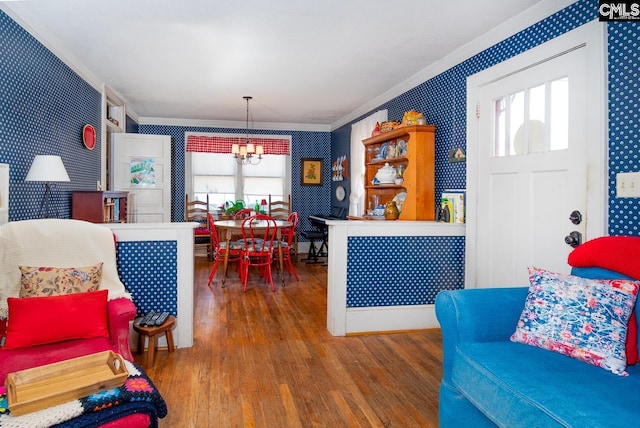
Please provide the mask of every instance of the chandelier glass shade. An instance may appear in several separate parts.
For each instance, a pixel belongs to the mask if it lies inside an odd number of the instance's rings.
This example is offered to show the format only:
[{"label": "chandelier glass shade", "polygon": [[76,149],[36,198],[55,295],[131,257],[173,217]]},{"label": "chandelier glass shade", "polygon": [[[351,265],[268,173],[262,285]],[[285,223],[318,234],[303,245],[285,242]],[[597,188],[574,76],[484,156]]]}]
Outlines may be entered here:
[{"label": "chandelier glass shade", "polygon": [[246,96],[242,97],[246,100],[246,138],[244,144],[233,144],[231,151],[237,163],[243,165],[257,165],[261,161],[264,154],[264,147],[261,145],[254,145],[249,138],[249,101],[253,98],[250,96]]}]

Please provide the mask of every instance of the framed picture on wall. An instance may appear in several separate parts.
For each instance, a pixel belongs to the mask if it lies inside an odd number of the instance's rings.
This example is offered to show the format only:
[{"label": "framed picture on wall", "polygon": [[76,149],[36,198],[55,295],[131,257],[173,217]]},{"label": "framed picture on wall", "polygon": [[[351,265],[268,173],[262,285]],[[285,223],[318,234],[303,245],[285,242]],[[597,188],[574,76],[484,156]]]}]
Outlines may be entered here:
[{"label": "framed picture on wall", "polygon": [[301,185],[306,186],[322,186],[322,176],[323,158],[303,158],[301,161]]}]

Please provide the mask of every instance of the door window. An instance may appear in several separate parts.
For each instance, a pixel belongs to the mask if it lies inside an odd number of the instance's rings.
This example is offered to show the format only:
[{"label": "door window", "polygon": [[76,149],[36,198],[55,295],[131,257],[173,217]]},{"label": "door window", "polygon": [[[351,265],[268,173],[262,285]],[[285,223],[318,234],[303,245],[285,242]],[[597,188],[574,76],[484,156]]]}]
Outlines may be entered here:
[{"label": "door window", "polygon": [[494,100],[494,144],[493,157],[499,157],[521,155],[567,149],[569,138],[568,130],[569,112],[569,76],[563,77],[508,94],[499,97]]}]

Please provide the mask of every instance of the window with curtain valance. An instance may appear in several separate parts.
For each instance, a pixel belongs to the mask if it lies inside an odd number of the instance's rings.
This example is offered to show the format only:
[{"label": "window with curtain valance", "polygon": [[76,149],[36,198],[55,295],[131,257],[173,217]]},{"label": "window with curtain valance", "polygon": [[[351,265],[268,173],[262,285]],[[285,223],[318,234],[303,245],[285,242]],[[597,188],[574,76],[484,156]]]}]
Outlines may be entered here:
[{"label": "window with curtain valance", "polygon": [[185,189],[192,199],[205,200],[208,194],[212,210],[226,201],[243,200],[252,207],[256,200],[266,199],[270,195],[283,197],[290,194],[290,167],[291,136],[249,136],[250,143],[264,146],[264,156],[258,165],[239,165],[231,153],[232,145],[237,144],[241,146],[246,144],[246,136],[241,135],[185,133],[186,149]]},{"label": "window with curtain valance", "polygon": [[[212,153],[227,154],[231,153],[232,145],[234,144],[245,145],[247,140],[244,136],[217,136],[187,135],[186,152]],[[250,137],[249,142],[255,145],[263,145],[265,155],[290,155],[290,140],[283,138],[261,137]]]}]

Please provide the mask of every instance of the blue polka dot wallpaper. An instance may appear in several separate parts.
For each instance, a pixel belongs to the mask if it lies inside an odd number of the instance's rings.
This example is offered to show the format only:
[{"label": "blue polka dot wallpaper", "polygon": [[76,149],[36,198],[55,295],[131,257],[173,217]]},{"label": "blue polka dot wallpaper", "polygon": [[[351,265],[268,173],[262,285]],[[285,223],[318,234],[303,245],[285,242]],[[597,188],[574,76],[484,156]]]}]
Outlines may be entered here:
[{"label": "blue polka dot wallpaper", "polygon": [[158,312],[168,312],[177,317],[177,241],[146,241],[138,242],[117,242],[117,259],[119,275],[125,287],[132,295],[138,315],[143,315],[151,311]]},{"label": "blue polka dot wallpaper", "polygon": [[636,172],[640,170],[640,24],[633,22],[611,22],[608,29],[609,69],[609,229],[610,235],[640,235],[640,198],[616,198],[616,174],[623,172]]},{"label": "blue polka dot wallpaper", "polygon": [[465,238],[458,236],[434,236],[404,237],[349,237],[347,247],[349,256],[347,260],[347,307],[366,307],[434,304],[437,293],[442,290],[463,288],[464,280],[464,254]]},{"label": "blue polka dot wallpaper", "polygon": [[[36,155],[60,155],[71,181],[56,183],[53,193],[53,201],[60,218],[70,217],[71,190],[96,190],[96,181],[100,179],[101,125],[101,94],[4,13],[0,11],[0,163],[9,163],[10,169],[9,219],[13,221],[38,218],[40,203],[45,193],[41,183],[24,181],[32,161]],[[82,141],[82,131],[85,124],[92,124],[97,133],[95,150],[85,148]]]}]

